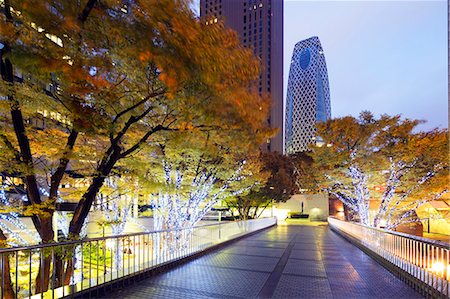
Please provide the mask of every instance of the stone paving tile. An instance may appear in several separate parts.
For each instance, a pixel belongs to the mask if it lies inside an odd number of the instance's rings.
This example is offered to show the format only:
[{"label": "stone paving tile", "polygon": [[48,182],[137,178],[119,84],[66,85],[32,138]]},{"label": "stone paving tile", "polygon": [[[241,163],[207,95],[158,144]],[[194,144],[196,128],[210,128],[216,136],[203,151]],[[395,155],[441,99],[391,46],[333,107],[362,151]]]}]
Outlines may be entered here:
[{"label": "stone paving tile", "polygon": [[280,248],[281,248],[285,249],[289,243],[287,242],[278,242],[258,241],[239,241],[234,244],[236,246],[240,246],[259,247]]},{"label": "stone paving tile", "polygon": [[324,259],[324,264],[330,283],[334,298],[419,298],[424,298],[384,268],[360,250],[333,232],[330,232],[329,237],[335,242],[336,250],[322,252]]},{"label": "stone paving tile", "polygon": [[319,249],[316,245],[312,244],[302,244],[296,243],[294,246],[293,250],[303,250],[318,251]]},{"label": "stone paving tile", "polygon": [[[110,294],[106,297],[100,297],[100,299],[116,299],[129,298],[146,299],[150,298],[163,299],[173,298],[194,299],[224,298],[232,298],[232,297],[209,293],[190,290],[179,288],[171,288],[152,284],[148,284],[143,286],[138,289],[134,289],[128,290],[123,289],[118,291],[113,294]],[[239,297],[233,297],[235,298],[241,298]]]},{"label": "stone paving tile", "polygon": [[295,245],[294,248],[291,253],[290,256],[291,259],[296,259],[315,260],[323,260],[319,251],[303,250],[295,250]]},{"label": "stone paving tile", "polygon": [[198,265],[188,264],[151,279],[152,284],[185,289],[211,293],[221,295],[239,297],[255,297],[269,276],[269,273],[255,272],[234,269],[214,268],[208,268]]},{"label": "stone paving tile", "polygon": [[251,247],[241,247],[233,246],[222,250],[222,252],[227,253],[237,254],[248,255],[262,256],[275,257],[281,257],[284,251],[284,249],[277,248]]},{"label": "stone paving tile", "polygon": [[291,274],[304,276],[308,276],[321,277],[325,278],[327,277],[324,266],[321,261],[305,260],[289,259],[284,269],[283,274]]},{"label": "stone paving tile", "polygon": [[209,255],[204,258],[198,259],[191,262],[194,264],[206,265],[214,267],[218,267],[239,269],[246,270],[255,271],[272,272],[279,260],[278,258],[258,256],[241,255],[235,254],[219,253],[217,254]]},{"label": "stone paving tile", "polygon": [[276,288],[274,293],[273,298],[302,298],[319,299],[333,298],[331,290],[327,278],[304,277],[287,275],[282,275],[282,276]]},{"label": "stone paving tile", "polygon": [[412,289],[357,248],[326,227],[298,226],[280,226],[248,237],[231,244],[217,251],[210,253],[168,272],[139,282],[135,285],[118,291],[104,297],[109,299],[148,298],[200,298],[257,298],[259,293],[266,294],[269,288],[273,298],[334,298],[341,299],[356,298],[360,299],[383,298],[401,298],[410,299],[422,297]]}]

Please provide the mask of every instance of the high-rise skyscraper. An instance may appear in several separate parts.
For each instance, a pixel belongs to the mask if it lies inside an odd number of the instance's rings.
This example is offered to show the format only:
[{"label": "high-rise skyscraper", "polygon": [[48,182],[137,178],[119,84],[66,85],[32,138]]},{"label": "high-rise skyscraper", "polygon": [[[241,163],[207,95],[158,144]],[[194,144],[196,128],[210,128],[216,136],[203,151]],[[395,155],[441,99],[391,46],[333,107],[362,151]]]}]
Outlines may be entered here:
[{"label": "high-rise skyscraper", "polygon": [[255,54],[261,59],[263,70],[256,85],[260,93],[268,92],[271,96],[272,102],[270,115],[267,121],[272,128],[279,128],[278,134],[271,139],[262,148],[271,151],[283,152],[283,139],[282,135],[283,131],[283,0],[200,0],[200,14],[205,20],[206,25],[213,25],[221,20],[230,28],[234,29],[238,34],[243,45],[252,48]]},{"label": "high-rise skyscraper", "polygon": [[286,104],[285,129],[285,154],[291,154],[306,151],[311,144],[316,141],[316,122],[326,121],[331,118],[330,93],[326,64],[323,50],[318,37],[312,37],[296,44],[293,52],[288,81]]}]

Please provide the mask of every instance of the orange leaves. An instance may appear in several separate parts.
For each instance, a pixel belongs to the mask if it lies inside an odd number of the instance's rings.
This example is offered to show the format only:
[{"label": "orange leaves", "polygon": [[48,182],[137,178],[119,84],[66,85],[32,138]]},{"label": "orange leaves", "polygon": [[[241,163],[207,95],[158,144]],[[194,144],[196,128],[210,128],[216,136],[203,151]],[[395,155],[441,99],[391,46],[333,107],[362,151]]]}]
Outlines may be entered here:
[{"label": "orange leaves", "polygon": [[87,81],[88,81],[93,84],[94,87],[95,85],[95,89],[102,89],[111,85],[103,76],[93,76],[87,75],[86,77]]},{"label": "orange leaves", "polygon": [[[198,24],[193,22],[186,16],[182,16],[182,18],[174,18],[171,23],[172,29],[172,34],[176,34],[185,44],[193,43],[198,39],[199,35],[199,28]],[[192,25],[190,26],[186,26],[189,21]]]},{"label": "orange leaves", "polygon": [[178,122],[177,127],[178,130],[187,131],[191,131],[195,129],[194,125],[190,122],[186,121],[180,121],[182,122]]},{"label": "orange leaves", "polygon": [[5,40],[13,40],[14,38],[15,33],[15,29],[12,23],[11,22],[7,22],[2,19],[0,21],[0,39]]},{"label": "orange leaves", "polygon": [[60,27],[66,31],[74,33],[79,31],[80,29],[79,23],[76,17],[72,16],[65,16],[63,21]]},{"label": "orange leaves", "polygon": [[59,158],[59,153],[64,149],[65,139],[68,135],[60,130],[55,128],[49,128],[51,129],[33,131],[33,134],[28,134],[30,138],[30,146],[35,156],[40,157],[46,157],[50,159],[55,159]]},{"label": "orange leaves", "polygon": [[172,99],[174,95],[173,93],[176,89],[177,84],[176,73],[175,75],[172,71],[171,73],[170,73],[165,72],[161,73],[159,77],[161,81],[165,83],[169,90],[169,94],[171,94]]},{"label": "orange leaves", "polygon": [[139,52],[138,59],[142,62],[147,63],[151,60],[153,55],[151,54],[149,50],[144,50],[146,51]]}]

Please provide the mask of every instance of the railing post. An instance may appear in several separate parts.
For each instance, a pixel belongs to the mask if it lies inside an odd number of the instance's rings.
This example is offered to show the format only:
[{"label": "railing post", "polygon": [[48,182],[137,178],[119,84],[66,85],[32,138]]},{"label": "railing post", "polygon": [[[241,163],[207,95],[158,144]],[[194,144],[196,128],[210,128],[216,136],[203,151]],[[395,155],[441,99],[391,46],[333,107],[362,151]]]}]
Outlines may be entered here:
[{"label": "railing post", "polygon": [[[450,250],[446,244],[440,242],[390,231],[382,230],[357,224],[329,218],[330,227],[345,234],[370,251],[379,259],[383,259],[390,262],[395,266],[404,271],[403,274],[407,279],[417,287],[422,289],[432,287],[434,293],[447,297],[450,293]],[[419,284],[413,277],[421,281]]]},{"label": "railing post", "polygon": [[[92,290],[102,284],[129,275],[134,275],[144,270],[148,270],[159,264],[172,261],[201,251],[208,247],[213,246],[228,239],[273,225],[274,218],[238,222],[220,223],[174,230],[155,231],[148,233],[110,236],[49,244],[42,244],[25,247],[0,249],[0,288],[1,298],[11,298],[19,296],[18,292],[28,289],[28,297],[34,296],[43,298],[46,289],[45,297],[73,296],[88,289]],[[24,255],[28,265],[28,281],[21,281],[18,270],[20,265],[19,257]],[[43,268],[46,262],[50,262],[49,274],[51,278],[45,286],[46,280],[43,269],[37,274],[32,272],[33,266]],[[169,252],[170,241],[169,237],[178,238],[175,252]],[[36,285],[41,289],[36,294]],[[125,265],[129,265],[125,272]],[[86,276],[83,272],[86,267]],[[11,266],[16,268],[10,270]]]}]

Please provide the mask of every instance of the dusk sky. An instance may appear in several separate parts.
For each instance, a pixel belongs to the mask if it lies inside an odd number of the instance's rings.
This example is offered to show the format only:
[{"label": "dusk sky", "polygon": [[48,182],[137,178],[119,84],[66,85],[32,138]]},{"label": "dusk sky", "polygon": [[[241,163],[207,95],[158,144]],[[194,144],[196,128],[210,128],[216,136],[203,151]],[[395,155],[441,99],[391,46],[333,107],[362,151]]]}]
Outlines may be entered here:
[{"label": "dusk sky", "polygon": [[385,113],[392,115],[401,113],[404,117],[427,120],[426,124],[420,126],[422,130],[448,126],[447,56],[447,4],[446,0],[408,1],[320,1],[286,0],[284,7],[284,90],[286,91],[290,62],[294,45],[301,40],[317,35],[322,43],[327,64],[330,85],[332,117],[351,115],[357,116],[363,110],[372,111],[376,116]]},{"label": "dusk sky", "polygon": [[448,126],[447,58],[447,1],[293,1],[285,1],[284,12],[284,86],[286,90],[290,62],[295,42],[317,35],[322,43],[327,64],[330,85],[332,117],[351,115],[357,116],[361,110],[368,110],[377,115],[384,113],[391,114],[401,114],[405,117],[428,120],[427,124],[421,126],[420,130]]}]

